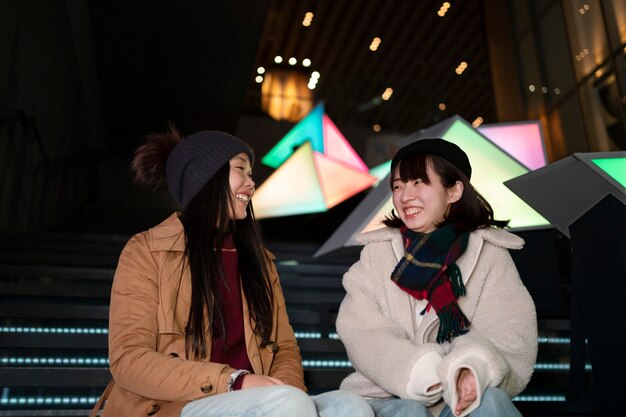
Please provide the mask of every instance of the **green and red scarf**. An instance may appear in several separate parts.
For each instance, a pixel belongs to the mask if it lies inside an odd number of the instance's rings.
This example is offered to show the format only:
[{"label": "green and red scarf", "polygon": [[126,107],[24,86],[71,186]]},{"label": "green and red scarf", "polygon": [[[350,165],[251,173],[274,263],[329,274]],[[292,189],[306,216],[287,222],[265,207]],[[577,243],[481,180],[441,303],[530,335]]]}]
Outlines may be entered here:
[{"label": "green and red scarf", "polygon": [[393,271],[391,278],[402,290],[419,300],[427,299],[429,303],[425,311],[432,306],[439,317],[440,322],[437,338],[438,343],[446,342],[457,336],[467,333],[470,323],[459,307],[457,302],[458,298],[465,295],[466,290],[462,280],[461,272],[456,263],[458,259],[466,250],[469,238],[469,233],[457,234],[453,225],[449,224],[439,228],[432,233],[424,234],[415,232],[404,226],[400,229],[404,240],[405,254]]}]

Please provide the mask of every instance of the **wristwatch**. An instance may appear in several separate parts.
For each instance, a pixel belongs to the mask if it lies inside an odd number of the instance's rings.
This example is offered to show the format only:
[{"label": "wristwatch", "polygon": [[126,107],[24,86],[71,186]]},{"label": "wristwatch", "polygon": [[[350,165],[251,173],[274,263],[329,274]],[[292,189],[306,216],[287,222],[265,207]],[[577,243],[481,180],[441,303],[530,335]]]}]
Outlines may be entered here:
[{"label": "wristwatch", "polygon": [[236,370],[235,372],[231,373],[227,382],[227,389],[228,393],[233,391],[233,387],[238,377],[242,375],[249,374],[250,372],[246,370]]}]

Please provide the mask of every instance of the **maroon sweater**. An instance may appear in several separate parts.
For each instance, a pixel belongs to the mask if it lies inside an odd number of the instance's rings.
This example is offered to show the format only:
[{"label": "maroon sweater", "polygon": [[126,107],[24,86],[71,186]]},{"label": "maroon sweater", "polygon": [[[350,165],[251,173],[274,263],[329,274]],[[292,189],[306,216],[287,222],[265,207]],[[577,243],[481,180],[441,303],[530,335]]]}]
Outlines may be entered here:
[{"label": "maroon sweater", "polygon": [[[221,252],[221,258],[227,285],[218,280],[217,292],[222,304],[226,327],[226,341],[222,338],[220,332],[212,338],[211,354],[210,361],[217,363],[224,363],[235,369],[244,369],[254,373],[247,354],[243,321],[243,310],[241,292],[241,284],[238,266],[238,256],[231,234],[225,238],[223,250]],[[240,389],[243,378],[239,377],[233,387],[235,390]]]}]

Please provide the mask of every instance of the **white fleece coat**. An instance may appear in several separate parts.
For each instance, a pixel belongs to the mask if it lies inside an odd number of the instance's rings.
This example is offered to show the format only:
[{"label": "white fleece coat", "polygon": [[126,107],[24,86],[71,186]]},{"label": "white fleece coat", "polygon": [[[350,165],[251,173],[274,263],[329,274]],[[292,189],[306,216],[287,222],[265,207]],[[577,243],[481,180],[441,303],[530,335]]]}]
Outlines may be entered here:
[{"label": "white fleece coat", "polygon": [[[391,279],[391,273],[404,254],[402,236],[398,229],[384,228],[360,235],[359,241],[365,244],[359,261],[344,274],[343,283],[347,293],[341,305],[336,323],[338,332],[356,371],[342,382],[341,387],[369,398],[385,398],[393,396],[405,399],[415,399],[430,407],[431,412],[437,417],[444,405],[441,398],[454,410],[458,400],[455,381],[461,368],[469,368],[476,378],[478,387],[477,398],[460,416],[466,415],[478,407],[482,394],[487,387],[497,387],[514,396],[525,388],[532,374],[537,354],[537,322],[534,304],[518,273],[507,249],[520,249],[524,243],[522,239],[504,230],[481,229],[471,233],[466,251],[457,261],[468,294],[458,300],[459,306],[471,322],[470,332],[442,345],[435,342],[440,321],[432,308],[417,321],[419,313],[426,304],[418,301],[402,290]],[[439,383],[442,387],[428,391],[427,388]]]}]

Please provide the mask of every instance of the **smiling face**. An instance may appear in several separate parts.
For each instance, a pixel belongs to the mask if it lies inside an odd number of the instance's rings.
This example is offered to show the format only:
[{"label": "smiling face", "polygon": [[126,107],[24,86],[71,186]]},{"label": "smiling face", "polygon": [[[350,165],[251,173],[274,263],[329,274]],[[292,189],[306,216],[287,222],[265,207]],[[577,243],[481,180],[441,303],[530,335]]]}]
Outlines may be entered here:
[{"label": "smiling face", "polygon": [[439,224],[444,221],[451,204],[459,200],[463,191],[463,185],[459,180],[450,188],[444,187],[439,176],[433,170],[430,161],[426,166],[426,172],[427,178],[410,179],[405,182],[400,177],[400,166],[395,169],[392,185],[393,204],[398,216],[409,229],[421,233],[430,233],[437,229]]},{"label": "smiling face", "polygon": [[248,204],[254,193],[254,188],[255,184],[252,178],[252,167],[247,153],[240,153],[234,157],[229,161],[230,167],[229,183],[233,197],[233,202],[231,216],[236,220],[244,219],[247,215],[246,209]]}]

